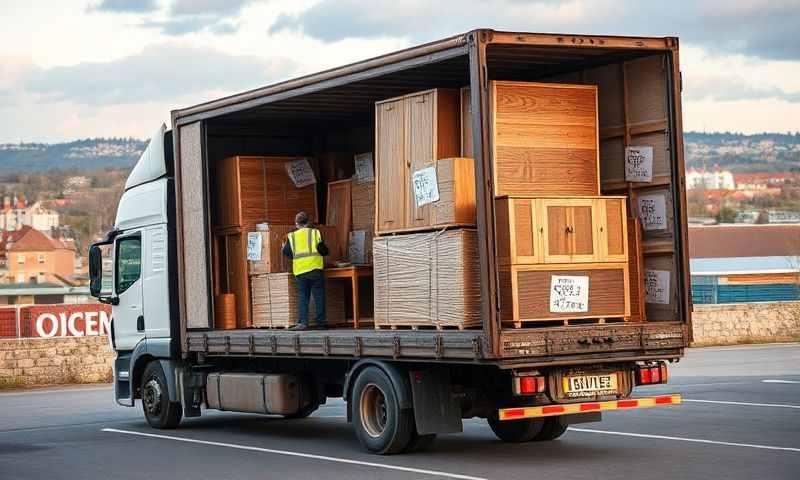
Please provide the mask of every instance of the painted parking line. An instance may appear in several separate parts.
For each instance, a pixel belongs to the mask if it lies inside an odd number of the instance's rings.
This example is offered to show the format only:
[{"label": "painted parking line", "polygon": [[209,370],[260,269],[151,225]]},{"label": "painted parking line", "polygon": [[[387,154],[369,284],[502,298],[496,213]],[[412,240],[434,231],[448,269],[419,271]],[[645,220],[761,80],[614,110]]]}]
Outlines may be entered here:
[{"label": "painted parking line", "polygon": [[701,439],[647,434],[600,430],[569,427],[569,431],[584,433],[602,434],[611,435],[664,440],[680,441],[694,443],[711,444],[716,445],[760,449],[794,452],[800,452],[800,448],[771,446],[754,444],[749,444]]},{"label": "painted parking line", "polygon": [[273,449],[244,445],[200,440],[182,437],[109,428],[105,428],[101,431],[106,432],[138,436],[188,443],[222,447],[255,452],[299,457],[331,462],[371,467],[389,470],[399,471],[424,475],[437,476],[465,480],[486,480],[485,478],[432,470],[377,463],[298,452]]},{"label": "painted parking line", "polygon": [[771,379],[762,380],[762,383],[777,384],[800,384],[800,381],[787,380]]},{"label": "painted parking line", "polygon": [[757,403],[746,402],[724,401],[712,400],[692,399],[688,399],[684,398],[682,402],[695,403],[724,404],[727,405],[753,406],[762,407],[787,408],[792,409],[800,409],[800,405],[779,404]]}]

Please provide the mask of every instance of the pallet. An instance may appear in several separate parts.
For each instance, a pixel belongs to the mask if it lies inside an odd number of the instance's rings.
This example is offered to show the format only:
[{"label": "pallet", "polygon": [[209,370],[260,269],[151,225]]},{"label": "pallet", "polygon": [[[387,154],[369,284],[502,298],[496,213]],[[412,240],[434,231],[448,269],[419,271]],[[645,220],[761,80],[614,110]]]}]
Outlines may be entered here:
[{"label": "pallet", "polygon": [[450,330],[450,331],[455,330],[461,331],[466,330],[473,330],[482,328],[481,326],[469,327],[461,325],[440,325],[420,324],[416,325],[410,324],[375,324],[375,330],[410,330],[414,331],[421,330],[435,330],[439,331]]},{"label": "pallet", "polygon": [[527,328],[540,328],[558,326],[580,326],[595,325],[618,324],[630,321],[629,317],[604,317],[600,318],[575,318],[553,319],[522,319],[518,322],[510,321],[503,321],[503,325],[511,325],[514,329]]},{"label": "pallet", "polygon": [[376,236],[390,236],[409,233],[418,233],[431,232],[464,228],[468,228],[475,229],[477,225],[469,223],[449,223],[445,224],[428,226],[403,228],[404,229],[387,230],[379,232],[375,232]]}]

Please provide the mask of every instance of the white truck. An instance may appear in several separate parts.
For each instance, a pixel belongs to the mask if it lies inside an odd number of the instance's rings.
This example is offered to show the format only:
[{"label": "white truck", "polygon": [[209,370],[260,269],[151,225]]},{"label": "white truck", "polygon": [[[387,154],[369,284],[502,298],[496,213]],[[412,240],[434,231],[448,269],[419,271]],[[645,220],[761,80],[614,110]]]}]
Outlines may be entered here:
[{"label": "white truck", "polygon": [[[667,383],[667,362],[678,361],[690,339],[690,313],[678,46],[676,38],[614,37],[503,32],[481,29],[380,57],[172,112],[172,128],[160,127],[128,178],[112,232],[90,249],[91,294],[114,307],[110,338],[115,352],[114,384],[117,403],[130,407],[139,399],[148,423],[155,428],[176,428],[183,417],[201,416],[201,408],[307,417],[329,398],[344,398],[356,435],[367,451],[384,454],[423,449],[439,434],[462,431],[462,418],[484,417],[499,438],[512,442],[555,439],[572,423],[600,421],[602,411],[673,405],[680,402],[680,396],[632,397],[634,386]],[[348,142],[355,151],[370,151],[373,146],[375,101],[441,86],[470,88],[465,107],[471,111],[469,147],[475,160],[483,326],[480,330],[383,330],[346,328],[297,332],[262,329],[215,330],[212,286],[211,217],[217,197],[211,186],[215,162],[233,154],[315,155],[330,142]],[[668,217],[666,230],[644,233],[644,266],[666,274],[668,293],[646,306],[647,322],[598,323],[507,329],[497,315],[504,296],[499,291],[490,136],[489,79],[593,83],[600,86],[600,150],[643,141],[653,145],[653,182],[645,185],[620,181],[622,155],[600,156],[604,190],[663,194]]]}]

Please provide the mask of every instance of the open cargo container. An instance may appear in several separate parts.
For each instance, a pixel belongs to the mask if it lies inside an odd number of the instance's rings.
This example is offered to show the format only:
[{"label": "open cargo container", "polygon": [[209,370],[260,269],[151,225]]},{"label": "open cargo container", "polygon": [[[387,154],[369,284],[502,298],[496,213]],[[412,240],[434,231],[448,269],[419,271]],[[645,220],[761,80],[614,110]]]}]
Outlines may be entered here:
[{"label": "open cargo container", "polygon": [[[679,360],[690,338],[690,303],[678,47],[677,38],[643,38],[502,32],[482,29],[387,55],[171,112],[174,144],[176,269],[171,346],[179,393],[169,398],[182,401],[185,415],[198,415],[201,400],[216,408],[256,411],[260,408],[215,404],[205,384],[221,390],[226,371],[304,375],[314,396],[299,414],[308,414],[328,397],[342,396],[353,405],[359,380],[370,369],[380,369],[395,382],[402,408],[413,409],[417,436],[461,430],[461,417],[488,417],[496,434],[505,420],[576,413],[578,399],[565,397],[561,380],[571,373],[616,370],[626,372],[613,396],[597,394],[590,410],[636,406],[609,401],[627,398],[645,363]],[[473,330],[404,330],[342,329],[298,332],[256,329],[214,330],[212,227],[216,198],[212,178],[221,160],[236,155],[308,156],[324,162],[323,152],[366,152],[375,150],[375,102],[433,88],[461,89],[462,112],[469,112],[469,124],[462,131],[462,155],[474,157],[476,192],[482,328]],[[668,293],[661,303],[646,303],[646,322],[510,328],[500,320],[506,299],[497,256],[497,217],[493,160],[491,86],[494,80],[598,85],[600,186],[602,195],[664,195],[667,217],[666,229],[643,231],[644,268],[669,273]],[[653,145],[653,182],[629,184],[624,177],[624,146]],[[387,453],[407,447],[369,439],[373,432],[356,429],[363,444],[372,451]],[[128,375],[130,404],[140,395],[134,357]],[[565,405],[557,413],[543,413],[534,407],[552,403]],[[573,415],[559,417],[561,424],[599,419]],[[320,175],[317,198],[324,199],[327,177]],[[519,381],[538,374],[548,385]],[[363,425],[356,406],[348,410]],[[551,426],[549,436],[554,438],[561,427]],[[657,404],[675,403],[676,399],[668,397]],[[517,397],[521,393],[538,393],[533,397]],[[320,200],[321,219],[327,206]]]}]

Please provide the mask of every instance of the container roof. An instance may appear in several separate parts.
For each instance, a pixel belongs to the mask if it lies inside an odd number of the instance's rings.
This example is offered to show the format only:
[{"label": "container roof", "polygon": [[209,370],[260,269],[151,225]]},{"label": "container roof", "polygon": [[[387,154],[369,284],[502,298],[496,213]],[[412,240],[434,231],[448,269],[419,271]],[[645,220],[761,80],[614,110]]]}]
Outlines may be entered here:
[{"label": "container roof", "polygon": [[726,258],[792,256],[800,255],[800,224],[771,224],[761,225],[739,224],[729,225],[697,226],[691,225],[688,230],[689,236],[689,251],[691,259],[706,258]]}]

